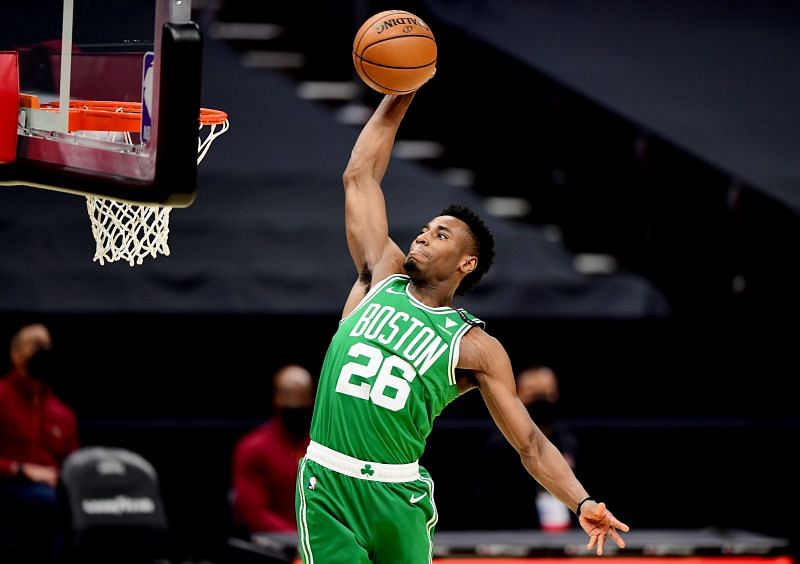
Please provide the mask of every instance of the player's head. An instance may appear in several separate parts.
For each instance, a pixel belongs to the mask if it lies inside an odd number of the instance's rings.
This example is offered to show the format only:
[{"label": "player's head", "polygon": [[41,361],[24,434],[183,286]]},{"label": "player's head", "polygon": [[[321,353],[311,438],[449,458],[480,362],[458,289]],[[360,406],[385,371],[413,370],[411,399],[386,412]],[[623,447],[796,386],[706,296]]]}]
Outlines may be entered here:
[{"label": "player's head", "polygon": [[489,229],[477,214],[464,206],[450,205],[420,230],[412,243],[404,265],[405,269],[413,279],[430,282],[450,280],[455,275],[460,281],[455,293],[464,294],[475,286],[489,269],[494,259],[494,239]]}]

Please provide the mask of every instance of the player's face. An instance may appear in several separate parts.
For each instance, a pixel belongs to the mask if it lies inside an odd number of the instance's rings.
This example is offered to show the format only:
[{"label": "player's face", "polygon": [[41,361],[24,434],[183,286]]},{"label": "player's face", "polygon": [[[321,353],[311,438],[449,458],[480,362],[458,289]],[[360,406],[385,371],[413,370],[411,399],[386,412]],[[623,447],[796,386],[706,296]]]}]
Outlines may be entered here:
[{"label": "player's face", "polygon": [[473,243],[468,227],[463,221],[451,216],[440,216],[435,218],[423,227],[412,242],[405,263],[406,270],[414,277],[432,281],[439,281],[446,280],[459,272],[464,275],[473,269],[478,261],[472,253]]}]

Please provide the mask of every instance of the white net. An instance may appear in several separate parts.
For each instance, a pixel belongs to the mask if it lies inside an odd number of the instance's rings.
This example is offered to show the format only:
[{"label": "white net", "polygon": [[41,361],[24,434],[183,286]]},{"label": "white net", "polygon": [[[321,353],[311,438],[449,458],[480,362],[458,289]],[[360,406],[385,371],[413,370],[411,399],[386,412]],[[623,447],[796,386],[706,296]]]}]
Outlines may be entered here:
[{"label": "white net", "polygon": [[167,242],[169,231],[169,216],[172,208],[152,205],[136,205],[109,199],[87,196],[87,208],[96,245],[94,260],[103,265],[107,262],[125,260],[132,266],[143,263],[144,257],[149,255],[154,258],[159,254],[167,256],[171,253]]},{"label": "white net", "polygon": [[[96,245],[95,254],[93,260],[102,264],[123,260],[128,262],[130,266],[141,265],[147,256],[155,258],[160,254],[167,256],[171,253],[168,244],[170,207],[144,204],[134,204],[97,196],[87,195],[87,208]],[[209,125],[209,133],[203,138],[203,126],[201,122],[198,143],[198,165],[203,160],[214,140],[229,129],[229,122],[227,118],[223,123]],[[122,134],[126,137],[123,142],[130,142],[130,134]]]},{"label": "white net", "polygon": [[229,122],[227,119],[223,122],[218,124],[214,123],[209,126],[209,131],[205,138],[202,137],[203,124],[200,125],[200,129],[201,133],[198,138],[198,165],[202,162],[214,140],[229,130]]}]

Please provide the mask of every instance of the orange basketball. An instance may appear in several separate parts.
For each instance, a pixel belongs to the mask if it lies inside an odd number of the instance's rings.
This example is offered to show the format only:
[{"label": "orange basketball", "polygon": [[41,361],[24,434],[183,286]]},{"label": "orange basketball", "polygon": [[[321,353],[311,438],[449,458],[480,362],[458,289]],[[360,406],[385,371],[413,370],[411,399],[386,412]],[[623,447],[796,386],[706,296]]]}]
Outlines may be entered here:
[{"label": "orange basketball", "polygon": [[423,20],[409,12],[401,10],[389,10],[374,15],[365,21],[356,34],[353,46],[353,59],[356,70],[361,79],[372,89],[385,94],[403,94],[411,92],[419,88],[434,75],[437,58],[437,46],[431,30]]}]

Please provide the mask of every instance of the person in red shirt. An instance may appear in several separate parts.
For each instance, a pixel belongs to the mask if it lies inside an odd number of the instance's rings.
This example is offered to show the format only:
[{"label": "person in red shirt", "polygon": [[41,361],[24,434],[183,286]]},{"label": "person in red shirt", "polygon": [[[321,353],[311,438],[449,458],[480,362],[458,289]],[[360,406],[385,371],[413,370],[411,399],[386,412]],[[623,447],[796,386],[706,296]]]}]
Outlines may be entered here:
[{"label": "person in red shirt", "polygon": [[54,538],[46,536],[53,533],[57,509],[56,492],[60,465],[67,456],[79,447],[77,424],[74,412],[56,396],[50,385],[55,374],[51,369],[50,357],[52,346],[51,334],[43,324],[33,324],[21,328],[12,338],[10,344],[11,369],[9,374],[0,379],[0,527],[10,528],[15,531],[17,538],[11,539],[21,544],[28,543],[43,550],[48,548],[46,541]]},{"label": "person in red shirt", "polygon": [[297,466],[309,443],[309,431],[314,398],[314,383],[311,375],[304,367],[289,364],[278,371],[273,378],[273,414],[271,419],[243,437],[236,444],[233,457],[232,476],[233,509],[235,525],[249,534],[264,532],[296,532],[295,511],[295,485]]}]

